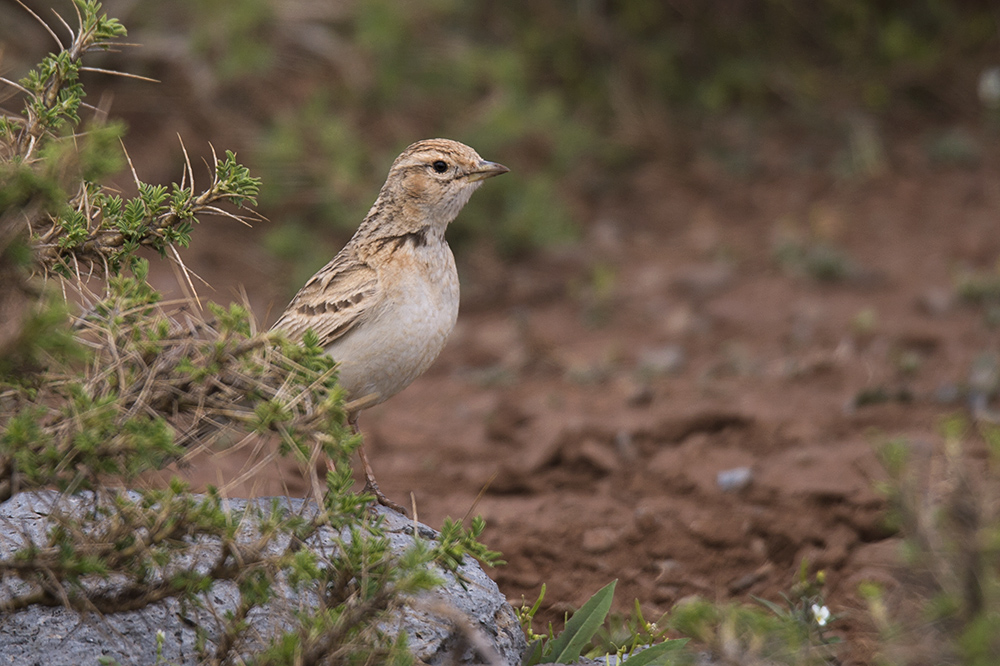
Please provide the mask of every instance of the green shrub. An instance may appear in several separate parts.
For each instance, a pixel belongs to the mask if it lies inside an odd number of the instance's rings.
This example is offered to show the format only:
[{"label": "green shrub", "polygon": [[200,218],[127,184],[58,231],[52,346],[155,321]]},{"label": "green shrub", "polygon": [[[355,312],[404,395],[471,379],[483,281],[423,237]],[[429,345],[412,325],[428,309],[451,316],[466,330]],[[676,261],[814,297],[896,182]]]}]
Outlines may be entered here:
[{"label": "green shrub", "polygon": [[[146,280],[150,265],[135,252],[148,247],[184,266],[175,249],[190,244],[200,217],[213,214],[233,218],[255,202],[260,182],[229,152],[213,161],[204,189],[195,188],[195,172],[188,163],[178,184],[154,185],[136,180],[137,196],[124,198],[101,183],[120,166],[121,125],[82,124],[85,91],[79,78],[91,53],[115,47],[126,31],[93,0],[73,0],[79,22],[69,41],[13,86],[24,102],[22,113],[5,115],[0,125],[0,276],[4,277],[0,329],[0,502],[26,491],[56,488],[81,511],[55,503],[47,516],[53,527],[0,560],[0,571],[11,584],[3,606],[7,612],[33,605],[65,606],[81,613],[135,610],[170,597],[194,606],[208,604],[219,581],[231,581],[239,592],[235,609],[219,617],[212,640],[199,641],[199,661],[212,664],[412,663],[404,635],[392,639],[381,629],[390,613],[410,595],[440,584],[440,570],[454,571],[467,553],[493,564],[500,557],[477,541],[485,525],[477,517],[469,530],[452,521],[434,544],[418,543],[401,555],[393,554],[365,495],[353,493],[350,459],[360,440],[349,433],[334,364],[312,336],[295,345],[276,333],[260,333],[246,307],[206,305],[195,298],[169,305]],[[312,512],[292,512],[278,502],[231,511],[217,488],[199,496],[175,478],[165,488],[125,491],[142,474],[158,470],[194,450],[226,445],[228,432],[251,448],[258,437],[278,438],[280,452],[299,463],[319,499]],[[323,604],[297,613],[297,623],[255,649],[248,616],[273,596],[279,579]],[[335,547],[321,553],[300,547],[314,535],[340,534]],[[314,476],[320,453],[335,465],[322,482]],[[207,570],[193,566],[195,549],[213,549]],[[236,536],[250,517],[257,530],[250,540]],[[81,308],[58,292],[76,291]]]}]

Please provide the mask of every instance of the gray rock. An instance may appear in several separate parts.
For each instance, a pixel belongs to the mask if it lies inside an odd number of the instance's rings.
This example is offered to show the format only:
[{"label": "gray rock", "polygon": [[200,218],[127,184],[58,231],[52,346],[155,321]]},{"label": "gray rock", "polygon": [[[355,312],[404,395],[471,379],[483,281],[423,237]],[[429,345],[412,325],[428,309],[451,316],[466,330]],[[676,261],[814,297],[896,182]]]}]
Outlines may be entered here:
[{"label": "gray rock", "polygon": [[[161,663],[197,665],[196,626],[206,630],[209,640],[223,613],[234,608],[239,595],[233,583],[217,582],[199,609],[170,599],[138,610],[101,615],[96,613],[81,614],[68,608],[33,606],[0,614],[0,665],[89,666],[98,664],[101,658],[121,666]],[[428,664],[518,664],[527,645],[513,609],[475,560],[469,557],[459,569],[464,585],[449,573],[439,572],[447,581],[444,586],[414,598],[403,608],[394,626],[382,628],[388,632],[407,631],[410,647],[419,661]],[[91,505],[87,497],[64,497],[55,492],[20,493],[0,506],[0,558],[7,558],[31,540],[41,543],[52,524],[47,517],[57,505],[63,511],[79,511]],[[291,625],[293,612],[315,602],[305,594],[298,595],[282,583],[275,598],[249,615],[250,626],[263,638]],[[413,543],[414,522],[383,507],[377,508],[385,517],[384,527],[394,552],[402,552]],[[182,566],[205,571],[210,565],[211,543],[185,557]],[[0,582],[0,606],[26,587],[17,578],[8,576]],[[307,546],[321,552],[334,548],[332,530],[308,542]],[[311,501],[281,498],[279,503],[307,515],[315,508]],[[253,503],[270,506],[272,498],[253,500],[228,500],[231,508],[238,511]],[[421,539],[434,539],[437,533],[423,525],[415,524]],[[92,583],[96,586],[115,586],[114,578]],[[250,538],[254,529],[249,525],[238,538]],[[162,651],[158,654],[157,632],[162,632]],[[285,546],[276,542],[274,552]]]}]

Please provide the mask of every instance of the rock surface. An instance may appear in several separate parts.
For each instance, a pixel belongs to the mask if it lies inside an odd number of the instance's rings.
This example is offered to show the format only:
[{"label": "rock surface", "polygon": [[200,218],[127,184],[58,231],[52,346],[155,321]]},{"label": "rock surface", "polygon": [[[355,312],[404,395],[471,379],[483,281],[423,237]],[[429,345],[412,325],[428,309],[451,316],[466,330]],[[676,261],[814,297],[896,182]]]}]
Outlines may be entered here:
[{"label": "rock surface", "polygon": [[[63,607],[32,607],[3,614],[0,623],[0,665],[74,666],[96,664],[101,658],[121,666],[158,663],[197,664],[196,633],[192,621],[211,630],[217,617],[234,606],[237,595],[234,584],[216,583],[203,608],[183,608],[173,599],[138,610],[105,615],[81,614]],[[398,626],[409,635],[409,644],[419,661],[427,664],[478,663],[518,664],[526,643],[513,610],[477,562],[468,557],[459,570],[465,581],[464,586],[451,574],[444,574],[446,585],[414,599],[402,612]],[[0,557],[6,558],[24,545],[26,539],[41,540],[52,524],[47,517],[57,500],[66,510],[79,510],[86,505],[80,498],[62,498],[55,492],[21,493],[0,506]],[[253,628],[274,627],[274,619],[303,601],[281,586],[275,599],[249,616]],[[414,523],[403,516],[379,507],[385,518],[385,530],[394,552],[400,552],[412,544]],[[23,584],[15,579],[6,579],[0,588],[0,603],[14,595]],[[303,500],[282,498],[278,500],[294,511],[311,509]],[[269,506],[272,499],[228,501],[237,512],[252,502]],[[438,533],[418,523],[419,537],[433,539]],[[198,568],[205,564],[195,553],[189,562]],[[158,659],[157,632],[165,634]],[[310,543],[309,547],[320,548],[331,545]]]}]

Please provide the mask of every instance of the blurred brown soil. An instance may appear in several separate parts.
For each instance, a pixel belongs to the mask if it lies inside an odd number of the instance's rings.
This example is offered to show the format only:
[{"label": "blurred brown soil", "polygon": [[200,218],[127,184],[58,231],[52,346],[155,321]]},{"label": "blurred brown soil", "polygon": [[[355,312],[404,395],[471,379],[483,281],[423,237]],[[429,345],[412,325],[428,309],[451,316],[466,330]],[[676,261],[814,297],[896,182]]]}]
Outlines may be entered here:
[{"label": "blurred brown soil", "polygon": [[[853,647],[846,663],[865,663],[873,629],[867,625],[856,585],[867,579],[891,583],[890,568],[899,542],[882,526],[883,501],[872,485],[882,476],[873,448],[889,437],[905,437],[918,448],[937,449],[941,417],[967,409],[962,392],[976,356],[998,350],[998,330],[987,325],[983,310],[962,304],[955,296],[954,277],[962,269],[994,270],[1000,247],[1000,151],[988,150],[972,165],[934,165],[924,153],[919,132],[888,139],[884,174],[836,178],[829,169],[795,167],[796,140],[777,133],[750,156],[758,165],[751,175],[735,175],[712,159],[652,160],[633,174],[623,196],[578,207],[586,237],[573,247],[544,251],[507,264],[474,247],[460,253],[464,294],[458,327],[440,358],[427,374],[390,402],[364,413],[361,424],[383,491],[407,506],[412,492],[420,521],[439,527],[444,518],[481,513],[489,524],[483,540],[509,562],[491,573],[511,602],[534,601],[543,582],[549,586],[540,622],[555,621],[612,579],[619,579],[616,607],[625,612],[638,597],[648,619],[690,595],[747,601],[750,594],[774,600],[790,588],[802,561],[826,572],[828,601]],[[283,268],[227,222],[201,227],[186,260],[218,289],[208,297],[227,301],[235,285],[244,284],[258,315],[272,322],[288,295],[278,295]],[[842,280],[825,283],[776,260],[776,247],[795,236],[842,249],[853,262]],[[238,492],[303,493],[308,486],[291,466],[257,469]],[[245,468],[245,459],[232,456],[187,470],[197,482],[218,483]],[[718,473],[748,467],[753,480],[743,489],[720,489]]]}]

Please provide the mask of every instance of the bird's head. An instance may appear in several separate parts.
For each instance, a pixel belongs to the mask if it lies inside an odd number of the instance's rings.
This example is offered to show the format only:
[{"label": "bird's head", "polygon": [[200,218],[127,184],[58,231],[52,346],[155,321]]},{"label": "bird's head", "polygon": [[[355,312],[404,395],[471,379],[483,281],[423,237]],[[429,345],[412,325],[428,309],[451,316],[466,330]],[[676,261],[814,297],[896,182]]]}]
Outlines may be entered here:
[{"label": "bird's head", "polygon": [[381,196],[388,194],[408,208],[416,208],[427,219],[446,225],[452,221],[484,179],[510,171],[506,166],[482,159],[471,147],[456,141],[445,139],[428,139],[411,144],[395,161],[391,167]]}]

